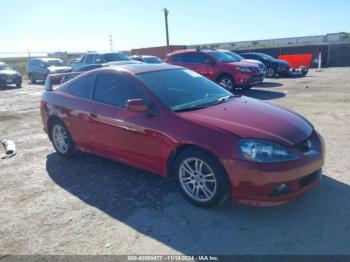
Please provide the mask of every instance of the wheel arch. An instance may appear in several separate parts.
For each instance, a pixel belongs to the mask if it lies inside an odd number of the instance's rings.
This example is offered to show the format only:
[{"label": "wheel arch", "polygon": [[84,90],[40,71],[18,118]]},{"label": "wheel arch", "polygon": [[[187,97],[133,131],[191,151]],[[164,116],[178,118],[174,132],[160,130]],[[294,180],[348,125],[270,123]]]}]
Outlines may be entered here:
[{"label": "wheel arch", "polygon": [[51,117],[50,115],[47,121],[47,132],[50,140],[52,140],[51,134],[51,130],[50,132],[52,124],[56,121],[59,121],[63,123],[64,125],[64,121],[62,119],[55,115],[51,115]]},{"label": "wheel arch", "polygon": [[219,159],[219,157],[213,153],[213,152],[206,148],[198,145],[192,144],[181,144],[172,150],[168,156],[166,163],[166,172],[167,176],[169,176],[173,175],[173,172],[175,160],[180,154],[186,150],[191,149],[196,149],[203,152],[208,154],[214,158],[215,158],[225,171],[226,171],[225,167],[224,167]]}]

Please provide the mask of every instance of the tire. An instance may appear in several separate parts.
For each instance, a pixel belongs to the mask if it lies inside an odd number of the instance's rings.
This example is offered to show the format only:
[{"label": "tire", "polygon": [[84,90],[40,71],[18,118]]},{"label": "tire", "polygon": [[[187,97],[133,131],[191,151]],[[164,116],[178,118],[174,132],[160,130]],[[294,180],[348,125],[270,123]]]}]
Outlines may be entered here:
[{"label": "tire", "polygon": [[36,79],[34,78],[32,74],[29,74],[29,78],[32,84],[35,84],[36,83]]},{"label": "tire", "polygon": [[231,92],[235,91],[236,87],[235,83],[231,76],[227,75],[223,75],[219,77],[217,83],[221,86],[227,90]]},{"label": "tire", "polygon": [[270,67],[269,66],[266,70],[266,77],[272,78],[273,77],[276,75],[276,70],[274,68]]},{"label": "tire", "polygon": [[226,172],[217,159],[208,153],[195,148],[191,148],[184,151],[176,158],[174,166],[174,172],[177,176],[178,184],[181,193],[191,204],[203,208],[211,208],[223,203],[226,199],[229,193],[230,183]]},{"label": "tire", "polygon": [[18,82],[17,84],[16,82],[16,87],[19,88],[21,88],[22,82]]},{"label": "tire", "polygon": [[49,134],[56,152],[65,157],[70,157],[74,155],[76,153],[75,146],[74,142],[70,134],[69,130],[68,130],[63,122],[59,120],[54,120],[50,125],[49,130]]}]

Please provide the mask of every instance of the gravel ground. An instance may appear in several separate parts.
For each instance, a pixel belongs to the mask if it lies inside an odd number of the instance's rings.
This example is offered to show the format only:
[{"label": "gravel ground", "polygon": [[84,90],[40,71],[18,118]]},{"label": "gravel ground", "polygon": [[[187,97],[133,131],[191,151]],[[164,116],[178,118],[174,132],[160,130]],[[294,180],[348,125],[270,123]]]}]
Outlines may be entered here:
[{"label": "gravel ground", "polygon": [[198,209],[187,203],[177,191],[174,178],[162,178],[152,174],[95,156],[82,154],[72,160],[63,159],[55,153],[46,135],[42,130],[38,107],[43,86],[24,83],[21,89],[0,89],[0,137],[15,140],[19,153],[13,158],[0,161],[0,254],[350,254],[350,160],[350,68],[331,68],[321,72],[311,71],[307,77],[299,79],[266,79],[265,84],[248,91],[246,95],[291,108],[307,117],[325,138],[327,149],[324,177],[320,185],[295,202],[276,208],[262,209],[229,204],[210,210]]}]

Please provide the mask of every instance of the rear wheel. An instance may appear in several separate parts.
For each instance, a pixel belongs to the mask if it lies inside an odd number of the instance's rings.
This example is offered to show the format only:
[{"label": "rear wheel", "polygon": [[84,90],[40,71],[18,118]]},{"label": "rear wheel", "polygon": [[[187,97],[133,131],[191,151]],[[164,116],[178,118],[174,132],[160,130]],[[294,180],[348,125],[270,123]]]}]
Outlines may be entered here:
[{"label": "rear wheel", "polygon": [[68,130],[62,121],[58,120],[55,120],[50,126],[50,136],[52,140],[53,145],[56,151],[61,155],[67,157],[74,155],[75,151],[75,146],[72,138]]},{"label": "rear wheel", "polygon": [[224,201],[229,192],[229,180],[224,169],[218,161],[218,160],[209,154],[198,149],[189,149],[181,153],[177,158],[175,162],[175,173],[177,176],[179,188],[184,197],[191,203],[196,206],[206,208],[210,208],[218,205]]}]

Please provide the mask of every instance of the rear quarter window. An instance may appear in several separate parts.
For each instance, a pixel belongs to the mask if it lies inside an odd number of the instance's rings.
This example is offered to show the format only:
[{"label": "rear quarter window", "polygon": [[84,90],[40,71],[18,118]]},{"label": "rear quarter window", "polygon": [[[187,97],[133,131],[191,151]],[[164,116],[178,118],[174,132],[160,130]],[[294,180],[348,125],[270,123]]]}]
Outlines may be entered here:
[{"label": "rear quarter window", "polygon": [[77,97],[87,99],[89,99],[91,94],[93,85],[96,77],[96,74],[89,74],[78,79],[69,84],[68,89],[70,94]]}]

